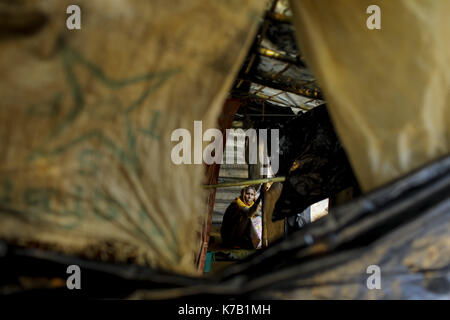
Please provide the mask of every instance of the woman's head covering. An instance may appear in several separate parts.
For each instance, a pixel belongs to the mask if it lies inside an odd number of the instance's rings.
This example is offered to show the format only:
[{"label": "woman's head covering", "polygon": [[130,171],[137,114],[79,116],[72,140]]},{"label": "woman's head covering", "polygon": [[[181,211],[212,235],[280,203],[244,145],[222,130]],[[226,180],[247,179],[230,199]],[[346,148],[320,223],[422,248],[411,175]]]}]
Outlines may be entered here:
[{"label": "woman's head covering", "polygon": [[255,187],[251,186],[247,186],[247,187],[242,188],[241,192],[240,197],[236,198],[235,202],[240,206],[238,207],[250,207],[255,203],[253,202],[249,204],[246,204],[244,198],[245,192],[249,189],[253,189],[255,192],[256,195],[256,191],[257,192]]}]

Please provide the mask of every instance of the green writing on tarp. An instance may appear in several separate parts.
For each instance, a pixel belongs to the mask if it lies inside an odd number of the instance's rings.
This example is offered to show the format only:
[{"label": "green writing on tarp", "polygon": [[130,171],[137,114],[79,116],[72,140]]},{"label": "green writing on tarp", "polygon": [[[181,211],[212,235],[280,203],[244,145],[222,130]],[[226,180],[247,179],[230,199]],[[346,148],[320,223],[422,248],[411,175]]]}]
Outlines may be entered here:
[{"label": "green writing on tarp", "polygon": [[108,221],[115,220],[119,217],[119,211],[125,206],[118,201],[104,194],[98,190],[94,190],[94,197],[93,212],[99,217]]},{"label": "green writing on tarp", "polygon": [[160,111],[154,111],[153,116],[147,129],[140,129],[141,132],[151,137],[156,139],[160,139],[160,137],[156,132],[157,127],[160,115]]},{"label": "green writing on tarp", "polygon": [[38,188],[34,187],[25,189],[23,196],[25,204],[27,205],[27,211],[32,214],[36,218],[40,217],[42,218],[51,216],[64,218],[64,222],[59,224],[62,228],[69,229],[73,229],[81,223],[83,218],[82,203],[82,189],[80,186],[76,186],[73,194],[65,193],[57,189],[48,187]]},{"label": "green writing on tarp", "polygon": [[10,202],[11,204],[12,198],[13,186],[11,180],[7,179],[4,179],[2,183],[0,185],[0,203],[8,205]]},{"label": "green writing on tarp", "polygon": [[102,153],[96,150],[92,149],[87,149],[83,150],[79,153],[78,160],[80,164],[80,168],[78,172],[83,175],[90,176],[94,175],[100,170],[100,166],[99,162],[101,161],[103,157]]},{"label": "green writing on tarp", "polygon": [[31,117],[48,118],[56,117],[59,113],[61,108],[61,101],[64,95],[60,92],[57,92],[51,100],[46,102],[33,104],[27,108],[27,115]]},{"label": "green writing on tarp", "polygon": [[[142,236],[162,237],[161,226],[153,220],[148,212],[129,212],[130,208],[91,183],[83,185],[79,178],[94,177],[99,174],[106,175],[108,166],[101,166],[106,161],[113,161],[113,165],[122,166],[132,174],[139,174],[138,138],[143,137],[159,140],[161,135],[158,130],[161,126],[162,111],[156,110],[144,110],[150,97],[173,77],[180,72],[181,68],[167,68],[121,78],[112,77],[96,63],[85,58],[82,53],[63,43],[59,52],[66,90],[48,92],[47,98],[30,105],[25,112],[31,121],[52,121],[49,131],[42,137],[41,141],[28,155],[28,165],[32,165],[35,161],[59,156],[72,151],[78,166],[70,174],[77,175],[76,184],[61,189],[47,186],[27,186],[14,189],[14,185],[9,179],[0,183],[0,203],[24,216],[29,216],[31,220],[52,223],[52,227],[59,227],[72,230],[78,228],[88,217],[108,222],[129,221],[137,226]],[[140,91],[126,89],[138,85]],[[145,122],[135,121],[142,116]],[[138,127],[135,122],[140,122],[142,127]],[[130,96],[130,92],[135,92],[135,96]]]},{"label": "green writing on tarp", "polygon": [[[98,65],[86,59],[77,51],[63,44],[61,51],[62,66],[66,76],[71,98],[70,105],[40,146],[32,151],[28,159],[32,161],[45,157],[57,156],[88,141],[94,141],[99,149],[105,149],[115,155],[117,159],[132,169],[137,170],[136,132],[131,117],[133,112],[142,107],[147,98],[156,91],[172,77],[181,71],[178,67],[166,70],[150,72],[123,79],[113,79]],[[84,89],[80,82],[75,69],[77,65],[87,70],[92,79],[90,83],[94,87],[98,85],[104,86],[110,93],[92,105],[87,105]],[[124,88],[141,83],[146,85],[140,95],[126,103],[122,103],[114,93]],[[160,111],[155,111],[151,119],[149,128],[139,130],[140,132],[156,139],[160,138],[156,131],[157,126],[160,119]],[[86,109],[92,111],[87,111],[90,116],[88,120],[89,124],[78,125],[77,121]],[[111,128],[111,123],[105,122],[113,118],[119,126]],[[124,146],[118,145],[120,140]],[[123,139],[116,138],[121,135]]]},{"label": "green writing on tarp", "polygon": [[[150,236],[153,241],[164,238],[163,233],[158,225],[148,211],[141,207],[135,214],[130,207],[111,196],[106,194],[99,188],[87,189],[80,185],[74,185],[72,189],[68,191],[57,189],[53,187],[29,187],[22,190],[15,190],[13,182],[6,178],[0,185],[0,203],[4,209],[10,209],[31,223],[43,223],[51,227],[57,227],[68,230],[74,230],[84,223],[89,216],[91,221],[95,217],[102,221],[108,222],[122,230],[134,235],[145,241],[149,241]],[[19,203],[11,203],[13,191],[17,192],[23,196],[17,198]],[[115,224],[118,220],[122,220],[122,224]],[[168,244],[170,247],[174,244]],[[124,219],[125,215],[128,217]]]}]

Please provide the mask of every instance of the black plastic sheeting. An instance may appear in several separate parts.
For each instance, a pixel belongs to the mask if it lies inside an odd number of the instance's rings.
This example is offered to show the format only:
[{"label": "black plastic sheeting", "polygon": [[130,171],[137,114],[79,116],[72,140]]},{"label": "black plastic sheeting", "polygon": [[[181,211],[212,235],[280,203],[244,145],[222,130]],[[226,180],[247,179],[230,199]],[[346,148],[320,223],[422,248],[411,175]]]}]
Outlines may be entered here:
[{"label": "black plastic sheeting", "polygon": [[343,147],[336,134],[327,110],[326,105],[321,105],[312,110],[284,123],[278,125],[280,139],[279,144],[280,162],[279,175],[286,177],[281,195],[276,204],[273,215],[273,221],[296,215],[315,203],[332,196],[349,187],[359,188],[346,154]]},{"label": "black plastic sheeting", "polygon": [[[0,283],[0,293],[12,296],[69,297],[159,299],[198,299],[235,298],[260,299],[449,299],[450,295],[450,158],[449,155],[402,178],[333,210],[325,217],[309,225],[269,248],[264,249],[228,268],[222,278],[188,278],[142,267],[87,261],[37,250],[0,246],[0,264],[2,268]],[[66,278],[66,269],[69,264],[78,264],[82,271],[82,290],[44,289],[23,291],[18,284],[18,276],[61,277]],[[366,285],[368,264],[380,266],[383,286],[380,290],[369,290]]]}]

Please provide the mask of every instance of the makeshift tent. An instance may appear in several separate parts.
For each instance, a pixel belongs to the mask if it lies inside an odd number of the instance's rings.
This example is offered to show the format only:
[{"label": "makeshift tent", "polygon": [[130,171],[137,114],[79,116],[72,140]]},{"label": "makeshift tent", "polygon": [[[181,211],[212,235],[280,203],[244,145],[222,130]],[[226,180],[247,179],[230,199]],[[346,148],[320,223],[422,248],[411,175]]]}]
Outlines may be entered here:
[{"label": "makeshift tent", "polygon": [[[155,298],[218,294],[235,296],[304,298],[343,297],[405,298],[405,291],[394,285],[387,296],[372,294],[354,287],[333,291],[339,277],[351,285],[360,280],[369,262],[403,276],[421,294],[432,290],[432,297],[446,296],[449,288],[436,286],[448,273],[449,187],[449,159],[435,160],[449,151],[449,44],[445,41],[450,28],[445,16],[450,6],[446,0],[367,1],[363,0],[292,0],[293,18],[305,58],[278,53],[268,48],[254,48],[260,55],[300,66],[305,60],[319,81],[320,91],[315,81],[292,81],[289,76],[270,80],[276,87],[317,100],[324,98],[328,101],[330,115],[364,192],[384,186],[332,212],[328,216],[287,240],[265,250],[230,269],[219,282],[172,276],[136,266],[143,265],[178,273],[194,274],[206,238],[197,235],[208,221],[201,184],[205,181],[203,166],[175,166],[170,159],[170,134],[176,128],[192,129],[194,120],[203,120],[204,128],[214,126],[229,89],[253,37],[264,8],[263,1],[176,1],[171,3],[140,1],[79,1],[82,9],[82,31],[68,31],[65,26],[65,9],[70,1],[1,3],[0,9],[13,19],[0,23],[0,71],[5,82],[0,88],[3,106],[0,110],[0,238],[11,246],[7,252],[0,247],[0,255],[10,258],[8,272],[26,272],[23,262],[38,258],[58,264],[75,263],[101,277],[93,277],[92,284],[116,294],[113,284],[125,282],[129,290],[144,289],[130,297]],[[377,4],[382,8],[382,30],[368,30],[366,26],[368,5]],[[274,102],[292,98],[291,94],[258,88],[251,84],[248,92]],[[257,81],[267,83],[275,68],[258,68],[256,75],[244,72],[239,75],[239,83]],[[92,260],[131,262],[129,265],[93,264]],[[328,289],[314,294],[304,289],[315,285]],[[434,160],[433,164],[405,177],[413,169]],[[214,181],[215,170],[210,170],[207,183]],[[295,98],[305,110],[313,106]],[[52,255],[52,250],[66,253],[64,257]],[[391,251],[403,253],[401,262]],[[105,286],[110,275],[117,281]],[[348,276],[346,263],[356,276]],[[23,246],[46,250],[22,250]],[[280,295],[278,289],[292,293]],[[159,287],[175,288],[166,292]]]}]

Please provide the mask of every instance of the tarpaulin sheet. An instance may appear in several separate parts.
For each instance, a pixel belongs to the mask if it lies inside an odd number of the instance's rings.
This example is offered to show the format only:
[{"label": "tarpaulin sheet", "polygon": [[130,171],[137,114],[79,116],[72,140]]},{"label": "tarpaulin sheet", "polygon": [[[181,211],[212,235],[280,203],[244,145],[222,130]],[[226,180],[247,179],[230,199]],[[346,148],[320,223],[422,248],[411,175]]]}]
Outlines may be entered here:
[{"label": "tarpaulin sheet", "polygon": [[204,171],[203,165],[175,165],[171,160],[171,134],[177,127],[192,130],[194,120],[203,120],[204,128],[214,127],[228,91],[254,37],[265,3],[258,0],[207,1],[203,0],[179,1],[112,0],[76,1],[81,10],[81,30],[68,30],[66,8],[74,1],[49,0],[43,1],[0,2],[0,75],[0,238],[14,244],[50,249],[91,259],[135,263],[183,273],[195,273],[195,260],[201,245],[198,236],[206,211],[202,186]]},{"label": "tarpaulin sheet", "polygon": [[[334,124],[347,152],[362,189],[367,192],[405,174],[416,168],[450,152],[450,44],[448,40],[450,36],[450,1],[446,0],[291,0],[293,19],[302,52],[325,94]],[[380,29],[369,29],[366,21],[375,22],[375,11],[366,11],[372,4],[380,8]]]}]

